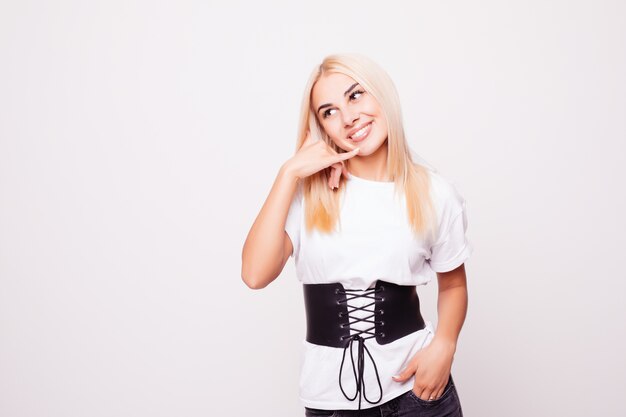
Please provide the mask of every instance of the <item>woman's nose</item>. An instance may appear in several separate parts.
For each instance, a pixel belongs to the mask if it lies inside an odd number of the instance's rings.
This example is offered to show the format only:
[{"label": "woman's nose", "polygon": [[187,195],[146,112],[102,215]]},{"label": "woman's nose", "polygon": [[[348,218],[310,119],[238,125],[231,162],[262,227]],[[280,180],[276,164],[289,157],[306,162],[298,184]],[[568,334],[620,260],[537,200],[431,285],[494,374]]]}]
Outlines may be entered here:
[{"label": "woman's nose", "polygon": [[359,116],[360,115],[356,114],[345,113],[344,120],[344,122],[346,126],[350,126],[354,124],[359,118]]}]

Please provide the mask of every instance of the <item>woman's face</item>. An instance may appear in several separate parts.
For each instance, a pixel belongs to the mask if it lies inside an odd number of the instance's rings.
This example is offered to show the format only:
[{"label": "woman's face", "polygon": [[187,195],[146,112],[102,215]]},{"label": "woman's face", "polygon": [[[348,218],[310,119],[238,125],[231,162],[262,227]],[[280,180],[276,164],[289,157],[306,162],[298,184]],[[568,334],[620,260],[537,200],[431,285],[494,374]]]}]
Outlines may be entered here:
[{"label": "woman's face", "polygon": [[340,148],[347,152],[359,146],[360,150],[358,156],[372,155],[386,140],[388,135],[386,119],[378,102],[355,81],[349,76],[338,73],[333,73],[322,76],[313,87],[311,100],[318,121],[332,141]]}]

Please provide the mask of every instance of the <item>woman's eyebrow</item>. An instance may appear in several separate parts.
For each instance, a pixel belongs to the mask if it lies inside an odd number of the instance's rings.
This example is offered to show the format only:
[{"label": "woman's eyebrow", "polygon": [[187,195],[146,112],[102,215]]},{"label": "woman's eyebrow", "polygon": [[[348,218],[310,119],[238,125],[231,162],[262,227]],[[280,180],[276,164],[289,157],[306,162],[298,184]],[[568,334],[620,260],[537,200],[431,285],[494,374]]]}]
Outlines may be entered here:
[{"label": "woman's eyebrow", "polygon": [[[344,96],[348,95],[359,83],[357,82],[352,85],[344,92]],[[318,114],[321,109],[332,106],[332,104],[328,103],[327,103],[319,106],[318,110]]]}]

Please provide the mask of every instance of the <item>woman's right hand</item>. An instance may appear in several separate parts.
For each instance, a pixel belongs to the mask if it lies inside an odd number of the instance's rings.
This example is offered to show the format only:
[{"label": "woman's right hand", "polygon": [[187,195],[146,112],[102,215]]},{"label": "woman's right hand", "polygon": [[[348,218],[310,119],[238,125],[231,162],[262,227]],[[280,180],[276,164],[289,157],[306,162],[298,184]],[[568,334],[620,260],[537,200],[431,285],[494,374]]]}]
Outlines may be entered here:
[{"label": "woman's right hand", "polygon": [[338,153],[333,149],[323,140],[313,141],[311,138],[310,131],[307,131],[307,135],[302,146],[298,151],[287,163],[295,176],[299,178],[305,178],[329,166],[333,169],[329,179],[328,184],[331,189],[337,188],[342,174],[347,176],[348,173],[343,161],[357,155],[359,151],[358,147],[348,152],[342,153]]}]

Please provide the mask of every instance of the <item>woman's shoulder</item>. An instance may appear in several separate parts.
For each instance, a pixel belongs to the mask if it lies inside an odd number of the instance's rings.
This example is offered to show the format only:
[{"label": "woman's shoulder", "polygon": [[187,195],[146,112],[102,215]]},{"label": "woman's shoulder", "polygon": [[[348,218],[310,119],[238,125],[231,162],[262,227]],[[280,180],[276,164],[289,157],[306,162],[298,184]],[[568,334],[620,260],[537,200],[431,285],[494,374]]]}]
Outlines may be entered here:
[{"label": "woman's shoulder", "polygon": [[459,207],[463,205],[465,201],[462,191],[458,183],[449,176],[440,172],[437,169],[429,167],[425,167],[429,177],[432,196],[438,206],[443,208],[448,207]]}]

